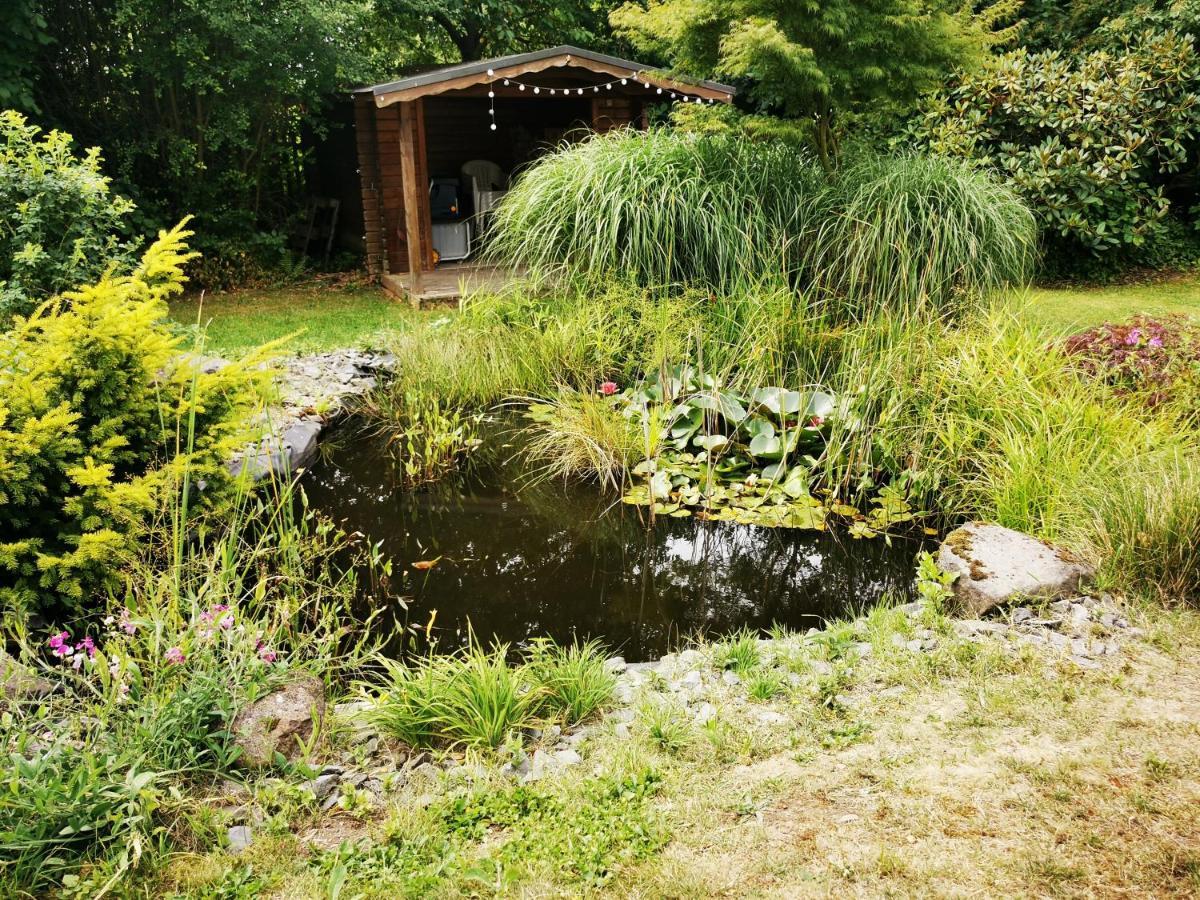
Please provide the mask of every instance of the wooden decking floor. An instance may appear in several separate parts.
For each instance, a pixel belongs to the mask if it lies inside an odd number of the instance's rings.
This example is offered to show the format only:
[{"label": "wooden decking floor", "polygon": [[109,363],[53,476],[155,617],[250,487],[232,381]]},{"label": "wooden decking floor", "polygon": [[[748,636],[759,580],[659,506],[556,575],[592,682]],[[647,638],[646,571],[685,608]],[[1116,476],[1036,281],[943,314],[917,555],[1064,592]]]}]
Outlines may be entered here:
[{"label": "wooden decking floor", "polygon": [[386,274],[382,276],[382,284],[390,293],[419,307],[424,304],[455,302],[474,292],[498,289],[519,277],[519,272],[510,268],[462,262],[440,264],[434,271],[421,273],[419,292],[414,294],[411,288],[411,278],[409,274]]}]

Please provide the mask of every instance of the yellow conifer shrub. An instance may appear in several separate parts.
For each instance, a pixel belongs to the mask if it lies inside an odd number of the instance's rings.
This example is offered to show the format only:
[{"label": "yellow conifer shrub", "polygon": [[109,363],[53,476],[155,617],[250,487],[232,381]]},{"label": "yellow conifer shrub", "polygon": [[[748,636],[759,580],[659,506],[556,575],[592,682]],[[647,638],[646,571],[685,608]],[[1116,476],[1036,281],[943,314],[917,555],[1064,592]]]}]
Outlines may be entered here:
[{"label": "yellow conifer shrub", "polygon": [[225,461],[246,436],[249,414],[258,407],[267,372],[249,360],[206,375],[180,349],[181,340],[169,327],[167,298],[183,290],[183,265],[196,255],[187,250],[185,222],[160,234],[131,275],[108,274],[93,284],[51,299],[26,318],[18,318],[0,338],[0,607],[8,611],[88,611],[116,581],[120,569],[159,510],[210,506],[228,495]]}]

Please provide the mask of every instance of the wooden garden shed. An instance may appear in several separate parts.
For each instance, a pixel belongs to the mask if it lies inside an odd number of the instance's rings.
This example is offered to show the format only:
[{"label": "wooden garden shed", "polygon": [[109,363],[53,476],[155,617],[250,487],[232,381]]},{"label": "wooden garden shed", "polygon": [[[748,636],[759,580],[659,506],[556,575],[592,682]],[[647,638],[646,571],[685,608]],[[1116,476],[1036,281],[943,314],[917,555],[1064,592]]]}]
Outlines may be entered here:
[{"label": "wooden garden shed", "polygon": [[[498,173],[483,180],[508,179],[544,151],[573,136],[623,127],[645,128],[647,108],[657,103],[730,103],[735,89],[712,81],[687,81],[667,76],[646,65],[569,46],[558,46],[547,50],[437,68],[353,91],[355,125],[368,268],[391,292],[414,301],[456,297],[465,282],[505,277],[476,263],[486,208],[499,199],[502,185],[489,183],[480,191],[481,178],[466,173]],[[464,236],[468,247],[474,234],[476,248],[449,265],[445,244],[451,239],[460,254]],[[440,240],[443,253],[434,252]]]}]

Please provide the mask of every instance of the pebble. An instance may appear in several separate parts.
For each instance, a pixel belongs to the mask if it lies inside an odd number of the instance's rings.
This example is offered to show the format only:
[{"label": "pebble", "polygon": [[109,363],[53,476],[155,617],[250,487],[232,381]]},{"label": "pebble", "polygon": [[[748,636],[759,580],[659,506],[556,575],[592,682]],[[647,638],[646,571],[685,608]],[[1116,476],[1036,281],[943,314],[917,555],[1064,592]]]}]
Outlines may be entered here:
[{"label": "pebble", "polygon": [[721,679],[723,683],[730,686],[734,686],[740,684],[741,680],[740,676],[735,672],[726,670],[722,674]]},{"label": "pebble", "polygon": [[314,799],[318,801],[322,800],[335,790],[340,779],[340,772],[330,772],[320,775],[314,779],[304,783],[300,786],[305,788],[313,794]]},{"label": "pebble", "polygon": [[695,714],[695,722],[699,725],[704,725],[713,720],[717,714],[717,708],[711,703],[706,702],[700,705]]},{"label": "pebble", "polygon": [[248,825],[236,825],[229,828],[227,832],[228,849],[235,854],[239,854],[249,847],[253,839],[253,831]]},{"label": "pebble", "polygon": [[614,674],[619,674],[625,672],[627,668],[626,660],[620,656],[615,656],[607,659],[604,664],[605,671]]}]

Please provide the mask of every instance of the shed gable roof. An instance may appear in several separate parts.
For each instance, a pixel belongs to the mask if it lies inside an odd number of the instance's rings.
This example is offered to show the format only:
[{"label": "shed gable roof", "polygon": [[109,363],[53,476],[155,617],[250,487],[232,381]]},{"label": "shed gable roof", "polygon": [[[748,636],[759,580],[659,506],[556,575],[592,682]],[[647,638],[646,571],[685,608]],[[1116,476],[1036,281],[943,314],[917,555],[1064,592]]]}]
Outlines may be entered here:
[{"label": "shed gable roof", "polygon": [[657,73],[655,69],[637,62],[603,54],[568,45],[561,45],[543,50],[441,67],[392,81],[355,89],[354,94],[372,94],[379,106],[453,89],[466,80],[481,83],[487,80],[489,70],[497,78],[560,66],[571,65],[609,75],[637,73],[657,86],[672,86],[680,90],[697,89],[714,99],[729,101],[737,91],[731,86],[712,81],[687,81]]}]

